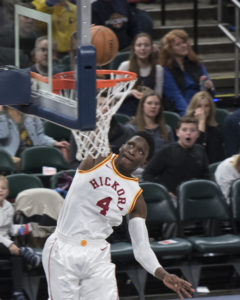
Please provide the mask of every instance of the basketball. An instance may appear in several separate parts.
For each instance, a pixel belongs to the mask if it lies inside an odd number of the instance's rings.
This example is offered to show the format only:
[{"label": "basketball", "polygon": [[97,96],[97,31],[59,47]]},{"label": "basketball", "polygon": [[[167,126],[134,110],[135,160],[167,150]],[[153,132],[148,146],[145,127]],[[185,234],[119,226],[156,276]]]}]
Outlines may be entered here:
[{"label": "basketball", "polygon": [[91,29],[91,42],[94,47],[95,45],[96,51],[96,65],[99,66],[105,65],[112,61],[116,55],[118,51],[119,46],[118,39],[114,32],[110,29],[108,27],[102,26],[92,26]]}]

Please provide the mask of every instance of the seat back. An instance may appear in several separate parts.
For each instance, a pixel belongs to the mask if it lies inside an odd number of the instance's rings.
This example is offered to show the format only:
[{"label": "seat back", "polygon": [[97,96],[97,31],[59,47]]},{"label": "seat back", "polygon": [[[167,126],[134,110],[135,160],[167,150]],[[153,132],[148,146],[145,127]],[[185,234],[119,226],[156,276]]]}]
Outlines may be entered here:
[{"label": "seat back", "polygon": [[146,202],[147,206],[147,212],[148,210],[146,222],[149,232],[149,236],[156,236],[156,235],[160,236],[162,233],[162,225],[165,223],[177,223],[177,214],[171,199],[167,190],[163,185],[156,183],[148,182],[144,182],[140,184],[140,185],[143,190],[143,196]]},{"label": "seat back", "polygon": [[164,110],[165,121],[167,125],[168,124],[171,127],[174,134],[175,135],[176,135],[176,131],[177,125],[179,121],[180,117],[177,113],[170,111],[168,111]]},{"label": "seat back", "polygon": [[239,232],[240,232],[240,179],[237,179],[232,183],[230,193],[231,197],[232,209],[233,219],[236,227],[235,228],[236,231]]},{"label": "seat back", "polygon": [[44,126],[44,131],[46,135],[50,136],[56,140],[58,141],[62,140],[66,140],[68,141],[70,140],[71,130],[64,127],[56,124],[49,121],[45,121]]},{"label": "seat back", "polygon": [[23,172],[33,173],[42,172],[42,167],[44,166],[53,167],[57,168],[57,172],[58,171],[70,168],[68,164],[65,160],[61,152],[57,148],[49,146],[36,146],[25,149],[22,153],[21,156],[21,161],[20,170]]},{"label": "seat back", "polygon": [[178,191],[178,197],[179,213],[180,221],[199,220],[213,219],[218,220],[229,220],[230,216],[230,211],[227,205],[226,200],[221,191],[219,187],[215,182],[208,180],[203,180],[197,179],[184,182],[185,183],[180,184]]},{"label": "seat back", "polygon": [[9,185],[9,192],[8,199],[13,200],[16,198],[17,194],[21,192],[22,191],[32,188],[39,188],[43,187],[42,181],[37,177],[29,174],[19,173],[15,173],[17,174],[12,174],[7,176],[8,181]]},{"label": "seat back", "polygon": [[0,149],[0,173],[4,175],[11,174],[15,172],[16,170],[16,166],[13,161],[12,158],[9,153],[4,150],[5,149]]},{"label": "seat back", "polygon": [[63,203],[64,199],[55,191],[51,189],[43,188],[33,188],[20,192],[16,198],[15,205],[15,221],[20,224],[27,223],[31,223],[33,229],[31,234],[23,237],[27,239],[25,241],[29,246],[36,247],[41,247],[45,244],[46,239],[55,229],[59,213]]},{"label": "seat back", "polygon": [[111,63],[109,63],[108,68],[109,69],[113,70],[117,70],[120,64],[124,61],[128,60],[130,55],[130,51],[126,51],[122,52],[119,52],[115,57]]},{"label": "seat back", "polygon": [[118,113],[117,112],[114,116],[117,122],[122,123],[120,124],[125,124],[129,122],[131,119],[131,117],[125,114]]},{"label": "seat back", "polygon": [[223,126],[225,118],[229,115],[229,111],[225,109],[221,108],[216,108],[216,111],[215,118],[221,131],[223,130]]},{"label": "seat back", "polygon": [[208,166],[210,178],[211,180],[215,181],[215,172],[217,168],[220,163],[221,162],[215,162],[208,165]]},{"label": "seat back", "polygon": [[74,176],[76,172],[76,170],[72,169],[68,169],[70,170],[63,170],[56,173],[55,175],[51,176],[50,181],[50,187],[53,189],[58,187],[58,183],[59,179],[63,177],[65,173],[72,177],[74,177]]}]

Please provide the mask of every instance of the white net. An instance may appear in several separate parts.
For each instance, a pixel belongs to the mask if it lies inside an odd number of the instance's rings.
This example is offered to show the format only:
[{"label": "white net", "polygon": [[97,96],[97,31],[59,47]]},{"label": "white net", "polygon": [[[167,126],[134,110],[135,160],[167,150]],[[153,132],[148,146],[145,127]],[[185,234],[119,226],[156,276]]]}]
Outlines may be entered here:
[{"label": "white net", "polygon": [[[136,80],[131,80],[129,81],[121,81],[117,82],[115,86],[111,87],[105,88],[98,90],[97,99],[97,104],[96,117],[97,121],[95,130],[91,131],[86,131],[72,130],[73,135],[75,139],[77,147],[77,152],[76,157],[80,162],[89,155],[94,158],[98,157],[99,155],[103,156],[107,156],[110,152],[110,147],[108,139],[108,134],[110,126],[111,118],[117,111],[123,102],[127,95],[129,90],[132,88]],[[125,78],[129,75],[119,75],[111,73],[110,75],[111,79],[120,78]]]}]

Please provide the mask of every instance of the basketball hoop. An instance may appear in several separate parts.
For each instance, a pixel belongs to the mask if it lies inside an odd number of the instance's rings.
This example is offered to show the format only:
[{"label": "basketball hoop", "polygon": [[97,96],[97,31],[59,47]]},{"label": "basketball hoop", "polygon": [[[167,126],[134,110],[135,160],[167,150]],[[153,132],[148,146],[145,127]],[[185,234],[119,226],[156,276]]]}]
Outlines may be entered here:
[{"label": "basketball hoop", "polygon": [[[126,97],[130,89],[134,86],[137,76],[135,73],[126,71],[110,70],[96,70],[97,78],[96,82],[97,92],[96,96],[97,100],[96,119],[97,119],[95,131],[88,131],[72,130],[77,146],[77,152],[76,157],[80,162],[90,154],[94,159],[100,155],[107,156],[110,152],[110,148],[108,138],[108,134],[112,117],[117,111]],[[75,85],[75,74],[74,70],[69,72],[64,72],[54,75],[52,79],[53,93],[57,94],[72,102],[76,98]],[[47,83],[49,79],[47,78],[35,73],[31,73],[31,78]]]}]

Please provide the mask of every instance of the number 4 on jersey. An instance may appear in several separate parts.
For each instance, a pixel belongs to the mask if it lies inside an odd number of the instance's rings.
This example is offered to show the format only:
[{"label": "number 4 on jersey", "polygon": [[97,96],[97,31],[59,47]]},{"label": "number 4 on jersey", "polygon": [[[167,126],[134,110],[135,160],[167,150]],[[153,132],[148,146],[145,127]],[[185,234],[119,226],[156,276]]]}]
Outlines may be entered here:
[{"label": "number 4 on jersey", "polygon": [[110,201],[111,203],[112,199],[111,197],[108,197],[104,198],[98,201],[96,204],[98,206],[103,209],[100,212],[101,214],[105,216],[106,214],[109,209]]}]

